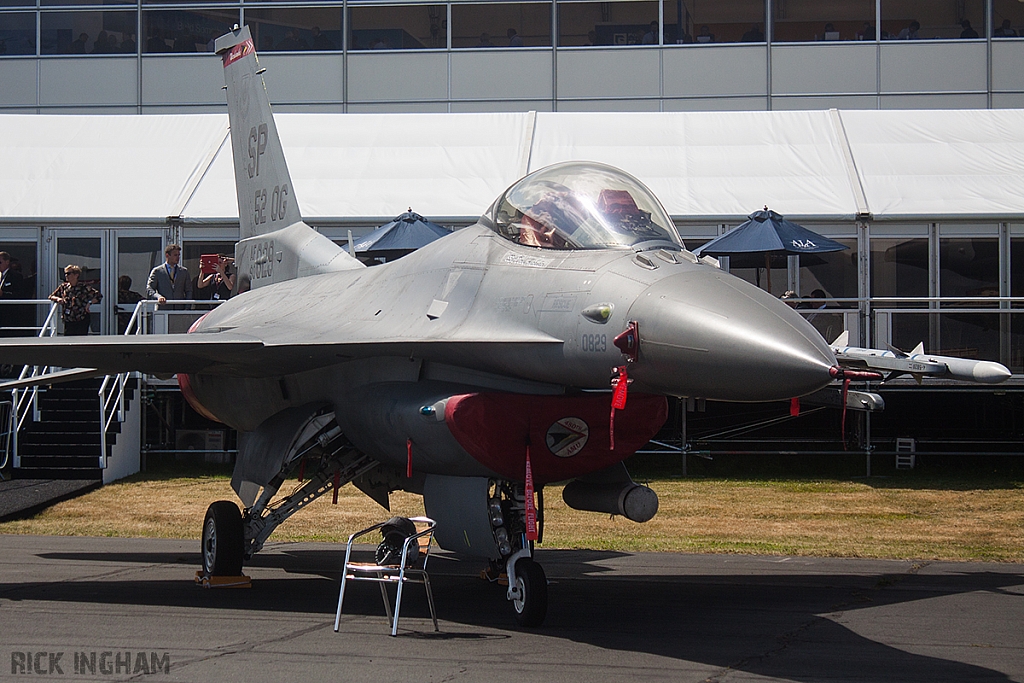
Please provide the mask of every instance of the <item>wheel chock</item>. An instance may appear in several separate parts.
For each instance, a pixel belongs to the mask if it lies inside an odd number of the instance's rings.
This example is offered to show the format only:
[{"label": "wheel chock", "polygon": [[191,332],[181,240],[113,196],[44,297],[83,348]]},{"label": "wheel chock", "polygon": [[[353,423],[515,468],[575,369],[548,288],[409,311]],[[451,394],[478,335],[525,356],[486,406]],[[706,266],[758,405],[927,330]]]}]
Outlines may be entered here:
[{"label": "wheel chock", "polygon": [[251,578],[245,575],[235,576],[208,576],[201,570],[196,572],[194,580],[196,584],[206,588],[252,588]]},{"label": "wheel chock", "polygon": [[508,578],[506,573],[502,571],[503,572],[496,573],[488,567],[480,572],[479,577],[481,580],[485,580],[492,583],[496,583],[501,586],[508,586]]}]

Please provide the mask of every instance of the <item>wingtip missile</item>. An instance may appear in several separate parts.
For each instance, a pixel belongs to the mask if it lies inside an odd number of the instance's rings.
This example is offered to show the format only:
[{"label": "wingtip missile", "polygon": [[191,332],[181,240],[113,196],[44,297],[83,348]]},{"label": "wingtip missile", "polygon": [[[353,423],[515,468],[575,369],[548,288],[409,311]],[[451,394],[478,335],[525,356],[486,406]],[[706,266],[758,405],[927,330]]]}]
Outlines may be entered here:
[{"label": "wingtip missile", "polygon": [[912,375],[920,384],[922,377],[936,377],[983,384],[998,384],[1010,378],[1012,374],[1008,368],[997,362],[944,356],[924,353],[923,343],[919,343],[909,354],[893,348],[886,350],[844,346],[850,337],[846,330],[830,345],[840,365],[885,372],[887,380],[904,375]]}]

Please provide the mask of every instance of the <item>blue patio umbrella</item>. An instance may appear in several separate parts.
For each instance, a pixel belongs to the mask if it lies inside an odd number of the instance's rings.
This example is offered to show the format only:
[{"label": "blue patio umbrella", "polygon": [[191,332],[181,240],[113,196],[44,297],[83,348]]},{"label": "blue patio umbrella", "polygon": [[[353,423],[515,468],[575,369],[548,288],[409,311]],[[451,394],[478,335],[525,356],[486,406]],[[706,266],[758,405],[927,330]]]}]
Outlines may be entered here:
[{"label": "blue patio umbrella", "polygon": [[367,234],[354,244],[354,250],[358,253],[372,255],[388,252],[389,255],[399,255],[413,251],[450,233],[449,230],[426,219],[414,212],[410,210]]},{"label": "blue patio umbrella", "polygon": [[765,207],[763,210],[752,213],[745,222],[723,235],[705,244],[696,250],[696,255],[729,256],[732,267],[765,267],[768,274],[768,290],[771,290],[770,277],[772,261],[792,255],[814,254],[839,251],[848,247],[787,220],[781,215]]}]

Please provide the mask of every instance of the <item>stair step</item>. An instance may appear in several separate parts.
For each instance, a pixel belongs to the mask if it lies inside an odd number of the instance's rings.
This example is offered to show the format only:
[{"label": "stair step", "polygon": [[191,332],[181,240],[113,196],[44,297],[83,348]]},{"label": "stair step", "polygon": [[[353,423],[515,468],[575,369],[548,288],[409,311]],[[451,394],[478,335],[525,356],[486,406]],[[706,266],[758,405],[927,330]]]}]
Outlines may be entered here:
[{"label": "stair step", "polygon": [[99,454],[98,449],[95,453],[69,456],[70,455],[23,455],[21,458],[21,467],[88,467],[97,466]]},{"label": "stair step", "polygon": [[34,445],[43,445],[58,446],[62,447],[69,444],[100,444],[100,435],[99,431],[89,433],[81,432],[60,432],[26,433],[19,436],[19,446]]},{"label": "stair step", "polygon": [[[20,467],[12,472],[19,479],[36,478],[101,480],[103,470],[98,466],[101,450],[99,390],[103,377],[62,384],[40,391],[37,401],[40,413],[40,422],[26,422],[18,438]],[[106,457],[110,456],[112,446],[122,425],[114,419],[108,431]],[[129,379],[125,386],[125,402],[128,409],[138,386],[137,380]]]},{"label": "stair step", "polygon": [[97,466],[93,467],[69,468],[54,468],[44,467],[40,468],[24,467],[12,470],[12,479],[25,479],[98,480],[102,479],[102,470]]}]

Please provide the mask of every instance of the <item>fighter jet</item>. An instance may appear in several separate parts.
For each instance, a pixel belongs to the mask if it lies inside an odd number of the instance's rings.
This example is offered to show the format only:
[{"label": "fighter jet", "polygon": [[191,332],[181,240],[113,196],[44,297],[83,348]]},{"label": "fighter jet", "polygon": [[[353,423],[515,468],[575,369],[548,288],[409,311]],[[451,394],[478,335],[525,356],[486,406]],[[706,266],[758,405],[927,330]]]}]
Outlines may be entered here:
[{"label": "fighter jet", "polygon": [[[547,589],[543,569],[533,558],[533,543],[543,538],[543,485],[568,481],[563,497],[572,507],[647,521],[657,512],[657,494],[631,480],[622,462],[656,434],[667,418],[667,396],[746,402],[786,400],[815,392],[844,374],[827,342],[797,312],[773,297],[686,250],[661,202],[637,179],[608,165],[585,162],[560,163],[529,174],[504,191],[473,226],[456,231],[395,262],[367,268],[303,222],[248,27],[234,30],[215,41],[225,74],[242,240],[236,246],[240,293],[205,315],[185,335],[60,337],[0,342],[0,363],[87,368],[109,374],[131,370],[177,375],[183,394],[197,412],[239,430],[239,450],[231,484],[242,502],[218,501],[210,505],[202,530],[203,570],[209,575],[236,575],[281,522],[315,498],[351,482],[386,508],[391,490],[422,493],[426,513],[437,522],[436,539],[443,548],[487,559],[508,576],[507,596],[521,625],[538,626],[547,612]],[[298,471],[304,483],[290,495],[276,498],[283,481]]]}]

